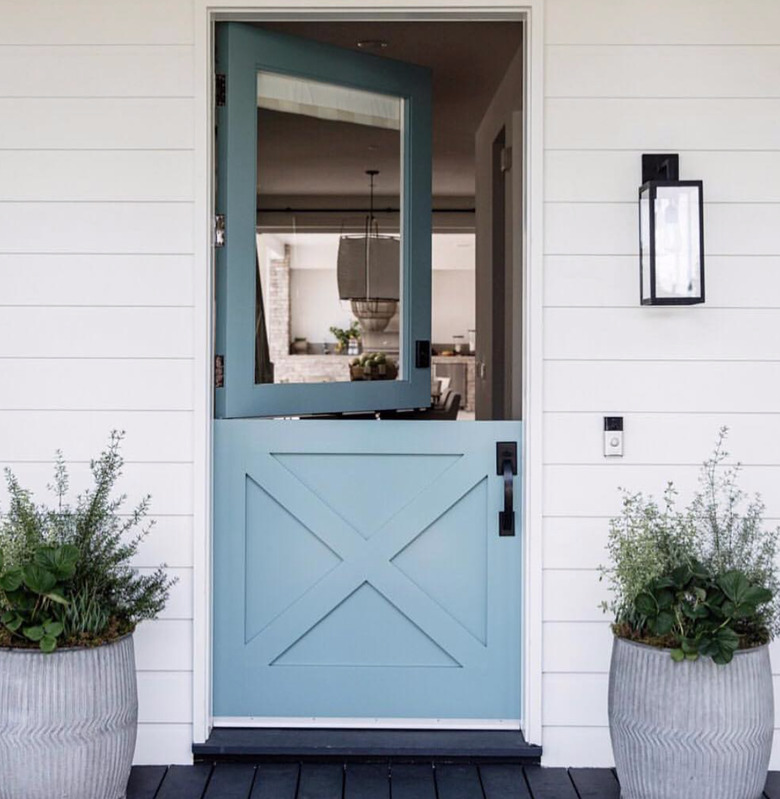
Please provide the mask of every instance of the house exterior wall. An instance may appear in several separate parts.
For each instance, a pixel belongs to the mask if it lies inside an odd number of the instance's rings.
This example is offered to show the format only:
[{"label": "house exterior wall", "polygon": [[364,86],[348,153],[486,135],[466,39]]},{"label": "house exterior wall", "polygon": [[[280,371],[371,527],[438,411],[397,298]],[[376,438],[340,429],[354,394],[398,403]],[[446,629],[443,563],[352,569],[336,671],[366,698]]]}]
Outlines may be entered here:
[{"label": "house exterior wall", "polygon": [[[609,765],[612,757],[607,726],[607,678],[611,643],[609,627],[597,605],[606,595],[595,568],[603,561],[608,517],[619,510],[618,485],[660,493],[667,479],[677,480],[683,491],[694,488],[699,464],[710,451],[720,424],[732,428],[729,447],[745,464],[744,485],[765,495],[768,517],[780,518],[780,420],[777,397],[780,380],[780,93],[780,5],[774,0],[659,0],[650,4],[631,0],[547,0],[545,22],[544,553],[543,742],[547,764]],[[703,306],[684,308],[639,307],[637,192],[643,151],[679,152],[681,177],[704,180],[707,301]],[[625,457],[608,461],[602,456],[602,416],[615,414],[625,417]],[[776,746],[772,767],[780,768],[780,749]]]},{"label": "house exterior wall", "polygon": [[132,499],[150,492],[156,525],[137,565],[151,568],[164,560],[179,580],[161,620],[142,625],[135,636],[141,716],[136,757],[138,762],[187,762],[192,741],[193,475],[193,9],[191,0],[134,0],[131,4],[88,0],[5,2],[0,3],[0,280],[0,460],[41,494],[50,480],[53,451],[60,447],[71,464],[74,490],[88,481],[88,459],[99,452],[112,428],[127,430],[123,485]]},{"label": "house exterior wall", "polygon": [[[780,336],[780,6],[773,0],[545,0],[544,464],[543,577],[542,735],[546,764],[599,765],[612,762],[605,717],[610,632],[597,606],[604,593],[597,579],[608,517],[618,509],[617,485],[659,490],[669,477],[689,488],[720,424],[732,426],[731,448],[746,463],[745,483],[765,494],[770,518],[780,519],[780,500],[775,489],[780,468]],[[72,464],[75,488],[87,478],[87,462],[115,427],[127,430],[125,487],[132,498],[151,492],[157,523],[138,565],[147,569],[165,560],[180,579],[162,619],[142,626],[136,637],[141,719],[136,761],[146,763],[188,762],[197,709],[193,709],[193,607],[209,604],[193,586],[195,523],[201,508],[203,401],[196,342],[208,341],[200,252],[207,232],[198,228],[197,204],[205,202],[202,169],[193,160],[198,119],[195,83],[207,70],[193,44],[202,3],[195,0],[142,0],[108,4],[101,0],[4,0],[0,30],[0,315],[0,460],[40,492],[49,480],[53,450],[61,447]],[[670,310],[638,308],[636,193],[642,151],[679,151],[683,176],[705,180],[708,302],[702,307]],[[601,416],[626,416],[626,456],[617,464],[601,456]]]}]

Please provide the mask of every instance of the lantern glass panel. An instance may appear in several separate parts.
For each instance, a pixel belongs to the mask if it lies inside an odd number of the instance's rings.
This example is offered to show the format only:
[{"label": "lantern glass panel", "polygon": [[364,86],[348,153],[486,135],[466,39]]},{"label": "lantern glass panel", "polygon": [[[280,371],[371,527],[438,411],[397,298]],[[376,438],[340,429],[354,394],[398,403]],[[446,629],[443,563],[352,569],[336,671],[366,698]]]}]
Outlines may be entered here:
[{"label": "lantern glass panel", "polygon": [[643,301],[651,297],[651,283],[652,279],[650,243],[651,239],[650,224],[650,187],[644,186],[640,194],[640,257],[641,279],[641,297]]},{"label": "lantern glass panel", "polygon": [[698,186],[657,186],[654,211],[655,232],[655,295],[657,299],[680,298],[693,298],[701,296],[701,279],[700,200]]}]

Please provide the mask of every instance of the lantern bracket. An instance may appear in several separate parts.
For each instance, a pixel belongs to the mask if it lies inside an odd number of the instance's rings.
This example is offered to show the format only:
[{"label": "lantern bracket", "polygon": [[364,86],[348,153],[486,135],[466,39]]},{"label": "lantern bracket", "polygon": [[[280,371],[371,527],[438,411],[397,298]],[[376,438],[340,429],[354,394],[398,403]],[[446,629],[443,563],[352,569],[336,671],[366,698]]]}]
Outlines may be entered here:
[{"label": "lantern bracket", "polygon": [[679,154],[642,154],[642,184],[652,181],[662,180],[665,181],[679,181]]}]

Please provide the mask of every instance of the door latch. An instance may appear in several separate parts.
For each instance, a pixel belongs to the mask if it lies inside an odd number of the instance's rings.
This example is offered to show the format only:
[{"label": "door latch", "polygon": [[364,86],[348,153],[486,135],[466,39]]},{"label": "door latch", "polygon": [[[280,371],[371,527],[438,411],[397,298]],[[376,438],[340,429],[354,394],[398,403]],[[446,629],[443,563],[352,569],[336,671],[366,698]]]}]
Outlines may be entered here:
[{"label": "door latch", "polygon": [[517,453],[517,442],[498,442],[496,446],[496,452],[497,474],[503,478],[504,492],[504,510],[499,512],[499,536],[515,536],[514,491],[514,476],[518,474]]}]

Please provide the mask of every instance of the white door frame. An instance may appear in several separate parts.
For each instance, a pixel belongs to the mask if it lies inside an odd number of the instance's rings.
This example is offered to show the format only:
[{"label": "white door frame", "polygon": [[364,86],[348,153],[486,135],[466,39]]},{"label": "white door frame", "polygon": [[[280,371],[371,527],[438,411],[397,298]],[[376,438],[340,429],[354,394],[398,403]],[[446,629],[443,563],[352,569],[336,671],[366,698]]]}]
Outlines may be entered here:
[{"label": "white door frame", "polygon": [[425,5],[407,0],[194,0],[194,211],[195,248],[194,261],[194,373],[193,377],[194,495],[193,531],[194,549],[193,694],[193,741],[204,742],[212,728],[211,666],[212,585],[211,580],[212,509],[213,333],[214,301],[212,251],[214,140],[213,129],[213,23],[223,20],[314,19],[346,20],[375,19],[417,20],[521,18],[525,20],[524,51],[525,80],[523,106],[525,113],[524,181],[523,372],[524,445],[523,566],[523,645],[522,727],[527,740],[542,744],[542,500],[543,254],[543,126],[544,0],[426,0]]}]

